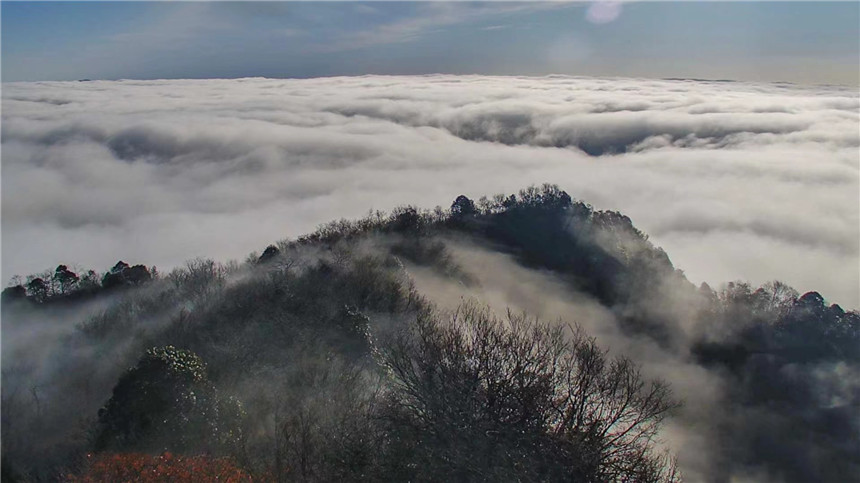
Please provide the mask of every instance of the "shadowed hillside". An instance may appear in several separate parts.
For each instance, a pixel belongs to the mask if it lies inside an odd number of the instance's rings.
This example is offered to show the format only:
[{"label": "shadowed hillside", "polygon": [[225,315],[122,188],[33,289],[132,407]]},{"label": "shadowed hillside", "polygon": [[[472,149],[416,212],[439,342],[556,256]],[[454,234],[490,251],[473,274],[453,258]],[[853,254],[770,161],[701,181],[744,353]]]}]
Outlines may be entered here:
[{"label": "shadowed hillside", "polygon": [[677,481],[685,473],[690,479],[720,482],[743,477],[767,481],[844,481],[860,477],[860,314],[830,304],[816,291],[801,295],[778,281],[757,288],[738,281],[717,290],[695,285],[621,213],[595,210],[552,184],[488,198],[458,197],[448,209],[423,210],[409,205],[354,221],[334,221],[299,239],[279,242],[239,263],[196,259],[163,275],[153,267],[119,262],[104,274],[64,266],[14,281],[3,293],[2,420],[4,481],[125,478],[130,466],[147,467],[165,451],[181,455],[163,470],[179,472],[194,465],[264,481],[394,480],[399,481]]}]

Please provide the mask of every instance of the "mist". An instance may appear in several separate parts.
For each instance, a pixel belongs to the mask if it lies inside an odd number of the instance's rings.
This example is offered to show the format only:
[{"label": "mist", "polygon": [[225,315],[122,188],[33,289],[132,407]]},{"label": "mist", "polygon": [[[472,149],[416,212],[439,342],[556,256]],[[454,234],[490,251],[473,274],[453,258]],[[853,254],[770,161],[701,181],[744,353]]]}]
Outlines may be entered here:
[{"label": "mist", "polygon": [[447,205],[458,194],[479,196],[549,181],[601,209],[619,210],[631,217],[695,284],[705,281],[714,286],[739,278],[757,285],[778,278],[802,292],[813,289],[846,308],[860,307],[860,150],[857,91],[838,87],[683,80],[608,79],[577,77],[502,77],[434,75],[341,77],[299,80],[267,79],[6,83],[3,89],[2,164],[2,278],[32,273],[63,263],[103,269],[120,259],[137,259],[166,271],[200,255],[220,260],[236,259],[275,240],[311,232],[319,223],[408,203],[423,206]]},{"label": "mist", "polygon": [[[377,212],[357,221],[334,221],[296,239],[286,239],[246,257],[244,263],[195,259],[165,275],[119,263],[98,286],[67,290],[56,284],[42,296],[29,282],[25,292],[3,292],[4,466],[38,479],[80,468],[84,450],[102,451],[112,430],[107,416],[127,390],[129,380],[152,351],[186,351],[205,368],[207,385],[194,391],[238,408],[234,421],[210,416],[214,428],[235,428],[212,435],[174,428],[130,441],[145,451],[162,451],[164,447],[228,454],[256,475],[290,475],[327,481],[337,474],[358,475],[343,454],[365,453],[363,470],[386,476],[391,453],[378,453],[376,444],[399,451],[376,420],[394,390],[381,359],[398,335],[426,317],[444,317],[470,306],[485,307],[499,316],[522,313],[556,327],[584,330],[610,358],[628,358],[636,367],[631,377],[667,382],[667,409],[680,401],[654,444],[675,456],[682,475],[694,481],[837,481],[860,473],[860,462],[855,458],[860,427],[853,412],[860,394],[857,346],[860,318],[812,292],[803,295],[778,281],[755,287],[741,281],[716,290],[691,283],[664,252],[620,213],[597,210],[550,184],[474,201],[459,196],[449,209],[424,210],[401,206],[389,215]],[[159,410],[147,405],[142,414]]]}]

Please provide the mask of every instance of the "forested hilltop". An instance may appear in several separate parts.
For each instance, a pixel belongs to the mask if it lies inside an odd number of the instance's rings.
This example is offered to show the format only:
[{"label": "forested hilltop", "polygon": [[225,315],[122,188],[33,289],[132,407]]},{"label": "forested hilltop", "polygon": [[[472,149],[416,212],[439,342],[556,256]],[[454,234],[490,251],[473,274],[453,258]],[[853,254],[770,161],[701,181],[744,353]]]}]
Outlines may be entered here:
[{"label": "forested hilltop", "polygon": [[621,213],[596,210],[551,184],[487,198],[458,197],[448,209],[425,210],[409,206],[325,225],[309,235],[271,245],[240,263],[196,259],[163,275],[150,266],[120,262],[104,273],[65,266],[12,281],[2,297],[2,481],[195,481],[219,478],[231,481],[680,481],[852,481],[860,476],[860,314],[830,304],[817,292],[801,294],[779,281],[756,287],[738,281],[715,290],[705,284],[697,287]]}]

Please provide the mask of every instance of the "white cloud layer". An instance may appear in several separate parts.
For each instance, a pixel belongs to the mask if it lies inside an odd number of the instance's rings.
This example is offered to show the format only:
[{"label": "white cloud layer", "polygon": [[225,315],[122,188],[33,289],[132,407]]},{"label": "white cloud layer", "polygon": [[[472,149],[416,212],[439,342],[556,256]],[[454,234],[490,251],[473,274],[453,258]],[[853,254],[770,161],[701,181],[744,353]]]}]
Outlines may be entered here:
[{"label": "white cloud layer", "polygon": [[120,259],[168,268],[194,257],[241,258],[275,240],[300,235],[333,218],[361,216],[370,209],[389,209],[399,204],[448,205],[459,193],[477,197],[549,181],[601,209],[618,209],[631,217],[692,281],[715,285],[738,278],[758,283],[777,278],[802,291],[815,290],[847,308],[860,308],[860,104],[856,90],[781,84],[623,79],[450,76],[394,77],[369,76],[348,78],[58,82],[4,84],[2,104],[2,277],[29,273],[67,262],[104,270]]}]

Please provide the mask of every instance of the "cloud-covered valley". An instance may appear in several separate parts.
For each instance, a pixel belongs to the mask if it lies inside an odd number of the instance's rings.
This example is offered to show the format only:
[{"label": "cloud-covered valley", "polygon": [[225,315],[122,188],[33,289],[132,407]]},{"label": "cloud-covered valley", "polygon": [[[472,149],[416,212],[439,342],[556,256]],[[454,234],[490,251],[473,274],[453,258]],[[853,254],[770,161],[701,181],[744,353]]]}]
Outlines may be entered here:
[{"label": "cloud-covered valley", "polygon": [[551,182],[599,209],[621,210],[694,281],[715,285],[739,278],[759,283],[778,278],[802,291],[818,290],[829,300],[849,308],[860,308],[860,103],[855,89],[679,80],[454,76],[348,77],[296,80],[270,79],[4,83],[2,103],[2,273],[4,280],[68,262],[103,270],[120,259],[169,268],[193,257],[241,258],[275,240],[298,236],[333,218],[362,216],[370,209],[388,210],[399,204],[448,205],[459,193],[475,197],[516,190],[532,183]]}]

